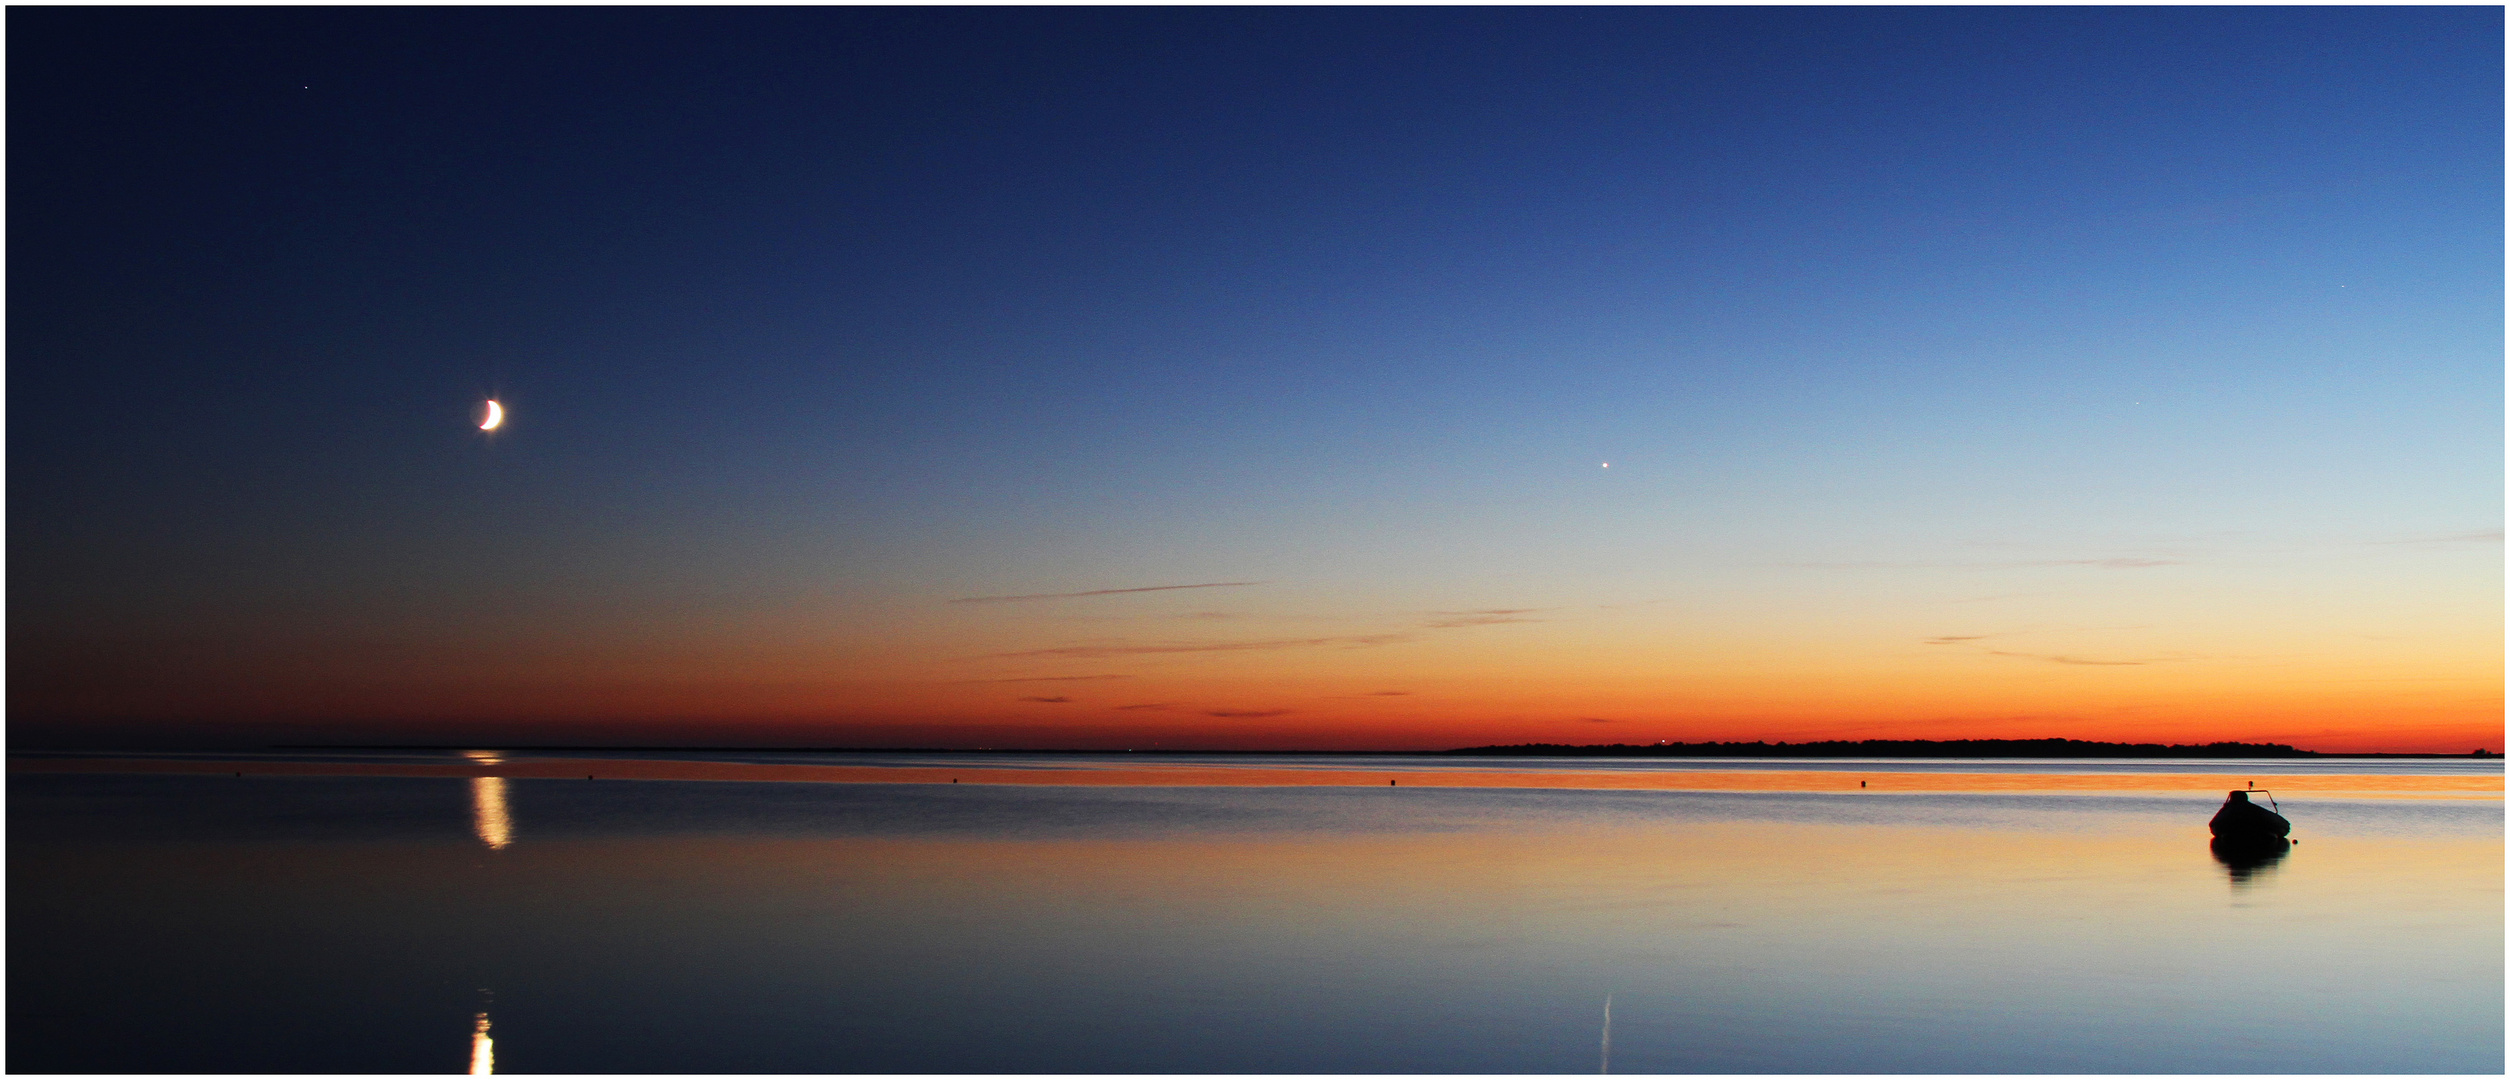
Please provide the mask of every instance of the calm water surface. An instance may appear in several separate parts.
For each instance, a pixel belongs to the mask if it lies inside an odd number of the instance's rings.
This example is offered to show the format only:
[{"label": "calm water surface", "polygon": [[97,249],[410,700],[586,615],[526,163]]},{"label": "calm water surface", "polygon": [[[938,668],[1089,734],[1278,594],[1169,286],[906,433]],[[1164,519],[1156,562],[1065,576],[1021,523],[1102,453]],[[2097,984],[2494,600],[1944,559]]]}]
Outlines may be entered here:
[{"label": "calm water surface", "polygon": [[[2220,793],[1876,793],[1325,786],[1180,787],[103,774],[9,776],[9,1067],[10,1071],[1063,1072],[2498,1072],[2503,1069],[2503,807],[2499,796],[2285,797],[2301,845],[2261,866],[2210,852],[2204,825]],[[2238,772],[2240,763],[2034,763],[2021,770]],[[2366,771],[2501,776],[2496,764],[2385,762]],[[1833,762],[1858,774],[1978,768],[1978,763]],[[1697,768],[1705,763],[1546,762],[1539,769]],[[1351,760],[1270,758],[1260,767],[1350,769]],[[2277,775],[2344,765],[2270,763]]]}]

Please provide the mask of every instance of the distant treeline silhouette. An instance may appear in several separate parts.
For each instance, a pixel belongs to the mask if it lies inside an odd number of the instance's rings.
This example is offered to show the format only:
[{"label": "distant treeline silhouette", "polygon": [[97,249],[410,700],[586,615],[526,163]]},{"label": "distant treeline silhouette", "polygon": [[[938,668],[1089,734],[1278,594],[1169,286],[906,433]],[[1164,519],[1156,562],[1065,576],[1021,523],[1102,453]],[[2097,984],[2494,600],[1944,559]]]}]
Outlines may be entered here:
[{"label": "distant treeline silhouette", "polygon": [[2195,745],[2132,744],[2049,738],[2043,739],[1876,740],[1804,742],[1729,742],[1581,745],[1538,743],[1453,749],[1441,753],[1456,755],[1512,756],[1771,757],[2207,757],[2234,758],[2321,756],[2289,745],[2218,742]]}]

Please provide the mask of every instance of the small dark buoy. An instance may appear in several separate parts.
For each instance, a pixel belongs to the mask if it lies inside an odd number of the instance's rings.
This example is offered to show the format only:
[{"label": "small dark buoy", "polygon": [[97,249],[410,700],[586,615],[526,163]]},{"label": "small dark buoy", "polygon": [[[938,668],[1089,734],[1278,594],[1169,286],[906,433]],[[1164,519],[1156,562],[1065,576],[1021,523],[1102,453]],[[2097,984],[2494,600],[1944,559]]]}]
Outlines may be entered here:
[{"label": "small dark buoy", "polygon": [[1389,782],[1389,786],[1396,786],[1396,781],[1390,778]]},{"label": "small dark buoy", "polygon": [[1863,788],[1867,787],[1867,781],[1860,780],[1859,788]]},{"label": "small dark buoy", "polygon": [[957,778],[954,778],[950,781],[954,784],[959,782]]}]

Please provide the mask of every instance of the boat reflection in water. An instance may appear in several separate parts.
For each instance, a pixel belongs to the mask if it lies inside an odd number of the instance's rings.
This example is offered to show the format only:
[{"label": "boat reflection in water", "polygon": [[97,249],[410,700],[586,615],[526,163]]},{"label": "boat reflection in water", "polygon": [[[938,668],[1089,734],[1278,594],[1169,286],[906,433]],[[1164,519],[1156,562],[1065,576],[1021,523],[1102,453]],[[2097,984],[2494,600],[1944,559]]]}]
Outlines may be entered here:
[{"label": "boat reflection in water", "polygon": [[2267,875],[2291,851],[2292,843],[2280,837],[2247,840],[2217,837],[2209,845],[2214,858],[2225,867],[2233,884],[2237,886],[2250,884],[2252,880]]}]

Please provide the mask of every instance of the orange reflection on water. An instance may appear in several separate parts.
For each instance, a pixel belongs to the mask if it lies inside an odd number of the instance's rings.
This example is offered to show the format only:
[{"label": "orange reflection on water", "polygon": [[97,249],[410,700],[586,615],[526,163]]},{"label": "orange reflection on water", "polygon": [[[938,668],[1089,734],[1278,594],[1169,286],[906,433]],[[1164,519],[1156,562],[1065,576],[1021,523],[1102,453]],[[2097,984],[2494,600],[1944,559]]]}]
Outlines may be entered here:
[{"label": "orange reflection on water", "polygon": [[483,776],[471,778],[474,809],[474,831],[482,842],[492,850],[503,850],[512,843],[512,824],[507,805],[504,777]]},{"label": "orange reflection on water", "polygon": [[[551,882],[610,881],[630,867],[676,904],[732,895],[765,908],[822,906],[840,894],[865,935],[931,922],[981,956],[1058,927],[1082,941],[1120,940],[1174,920],[1203,923],[1236,948],[1250,935],[1302,954],[1333,955],[1333,942],[1397,941],[1422,954],[1487,949],[1495,966],[1516,948],[1545,943],[1597,958],[1649,951],[1756,971],[1776,952],[1803,952],[1806,971],[1838,966],[1817,956],[1841,951],[1954,970],[1975,963],[2016,981],[2040,977],[2015,958],[2036,955],[2046,970],[2117,964],[2121,950],[2160,957],[2216,954],[2228,925],[2223,870],[2206,852],[2202,824],[2132,824],[2092,833],[1682,820],[1638,827],[1391,835],[1244,835],[1151,839],[682,839],[570,842],[534,849]],[[2315,871],[2308,889],[2318,915],[2395,913],[2409,897],[2424,918],[2451,905],[2498,904],[2501,840],[2328,836],[2314,838],[2293,861]],[[2424,942],[2433,950],[2499,954],[2498,915],[2483,938]],[[2383,946],[2315,942],[2300,963]],[[1666,952],[1666,935],[1690,938],[1678,953]]]},{"label": "orange reflection on water", "polygon": [[[506,797],[505,779],[499,776],[474,776],[471,781],[474,809],[474,831],[484,844],[492,850],[502,850],[512,842],[512,824]],[[463,756],[482,765],[495,766],[503,763],[504,757],[495,751],[466,751]]]},{"label": "orange reflection on water", "polygon": [[[2501,798],[2505,789],[2502,775],[2306,774],[2281,773],[1838,771],[1803,769],[1603,769],[1287,768],[1194,764],[1008,768],[972,763],[964,767],[773,764],[639,759],[503,760],[492,752],[470,752],[474,765],[395,763],[253,762],[249,771],[266,774],[472,777],[476,825],[481,840],[496,849],[512,842],[503,778],[680,780],[1072,786],[1336,786],[1705,791],[1910,793],[1921,792],[2215,793],[2252,786],[2277,792],[2399,798]],[[224,773],[236,766],[215,761],[98,759],[11,759],[11,772],[133,772]]]},{"label": "orange reflection on water", "polygon": [[494,1073],[493,1039],[489,1036],[491,1022],[486,1011],[476,1014],[469,1075],[490,1075]]}]

